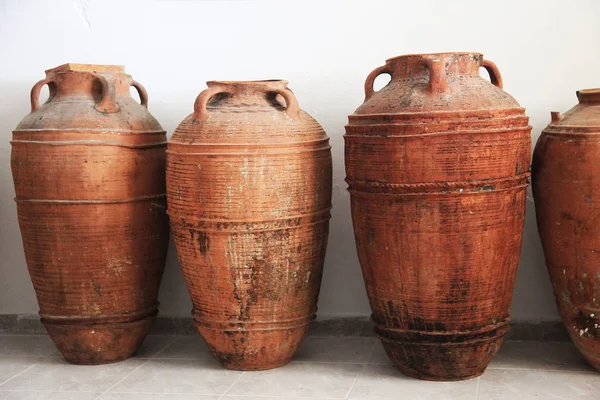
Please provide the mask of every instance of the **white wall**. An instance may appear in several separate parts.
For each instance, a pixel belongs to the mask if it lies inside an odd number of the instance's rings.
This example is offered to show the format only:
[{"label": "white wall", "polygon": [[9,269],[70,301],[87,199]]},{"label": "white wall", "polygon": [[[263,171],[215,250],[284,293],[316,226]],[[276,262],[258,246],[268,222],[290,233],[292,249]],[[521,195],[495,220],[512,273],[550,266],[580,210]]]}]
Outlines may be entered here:
[{"label": "white wall", "polygon": [[[369,308],[355,251],[343,165],[343,133],[347,117],[363,100],[363,82],[369,72],[390,57],[410,53],[450,51],[480,51],[500,67],[507,90],[526,108],[531,120],[534,141],[548,121],[550,110],[565,111],[576,103],[575,89],[600,86],[600,2],[596,0],[562,1],[553,0],[455,1],[260,1],[199,1],[94,1],[0,0],[0,130],[5,138],[0,143],[0,314],[38,312],[36,301],[26,268],[16,214],[10,164],[10,132],[28,112],[30,87],[44,76],[44,70],[68,62],[126,65],[128,71],[147,88],[150,95],[150,109],[169,133],[192,109],[193,101],[209,79],[233,80],[287,78],[303,109],[313,115],[330,135],[334,158],[334,205],[329,247],[319,307],[321,316],[369,315]],[[533,205],[530,198],[522,254],[512,312],[514,320],[552,320],[558,318],[536,230]],[[162,315],[189,315],[191,306],[172,247],[160,295]]]}]

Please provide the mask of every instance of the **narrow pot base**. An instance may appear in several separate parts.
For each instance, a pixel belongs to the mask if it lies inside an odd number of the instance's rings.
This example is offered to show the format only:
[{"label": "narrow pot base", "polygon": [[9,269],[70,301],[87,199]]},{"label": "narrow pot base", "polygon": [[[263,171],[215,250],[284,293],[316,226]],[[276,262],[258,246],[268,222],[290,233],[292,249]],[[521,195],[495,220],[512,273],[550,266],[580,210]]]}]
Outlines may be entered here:
[{"label": "narrow pot base", "polygon": [[268,362],[258,360],[256,363],[243,363],[241,364],[237,362],[222,362],[222,360],[219,360],[220,364],[226,369],[242,371],[257,371],[268,370],[278,368],[286,365],[292,360],[292,356],[279,360],[272,360]]},{"label": "narrow pot base", "polygon": [[224,367],[231,370],[250,371],[266,370],[280,367],[289,363],[301,344],[308,327],[307,323],[302,326],[287,329],[259,330],[245,330],[231,331],[216,329],[210,329],[202,326],[198,326],[199,331],[207,344],[213,356]]},{"label": "narrow pot base", "polygon": [[407,376],[424,380],[439,381],[454,381],[471,379],[482,375],[498,350],[502,341],[502,337],[491,341],[465,345],[455,344],[438,345],[426,344],[405,343],[382,340],[384,348],[389,358],[400,371]]},{"label": "narrow pot base", "polygon": [[78,324],[52,323],[42,321],[51,338],[66,361],[74,364],[85,365],[98,365],[121,361],[130,357],[138,351],[151,325],[154,315],[142,319],[130,322],[124,322],[101,324],[88,324],[84,325]]},{"label": "narrow pot base", "polygon": [[487,367],[487,365],[479,372],[472,375],[450,376],[446,376],[442,377],[424,374],[418,371],[411,369],[405,368],[399,365],[394,365],[400,372],[408,377],[422,380],[431,381],[436,381],[440,382],[445,381],[460,381],[473,379],[483,375]]},{"label": "narrow pot base", "polygon": [[[592,346],[584,341],[582,341],[577,338],[573,338],[573,335],[571,336],[573,341],[584,358],[594,369],[600,371],[600,353],[596,351],[594,352],[589,351]],[[593,346],[593,341],[592,344]]]},{"label": "narrow pot base", "polygon": [[468,332],[429,333],[425,332],[394,330],[387,330],[378,325],[375,330],[382,343],[387,355],[398,369],[407,376],[425,380],[440,381],[454,381],[471,379],[482,375],[497,352],[508,329],[508,323],[505,321],[476,331]]}]

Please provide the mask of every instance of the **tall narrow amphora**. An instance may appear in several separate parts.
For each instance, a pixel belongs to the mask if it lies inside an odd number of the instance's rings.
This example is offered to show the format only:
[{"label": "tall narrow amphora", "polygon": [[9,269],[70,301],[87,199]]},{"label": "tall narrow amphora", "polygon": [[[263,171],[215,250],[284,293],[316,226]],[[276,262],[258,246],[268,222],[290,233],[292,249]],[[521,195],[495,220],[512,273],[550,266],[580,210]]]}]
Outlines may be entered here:
[{"label": "tall narrow amphora", "polygon": [[299,108],[297,100],[285,81],[249,81],[245,82],[208,82],[208,87],[196,99],[193,113],[178,126],[168,144],[167,157],[167,182],[168,212],[180,263],[194,306],[193,315],[198,329],[213,355],[226,369],[255,370],[274,368],[286,364],[297,350],[316,312],[328,234],[331,202],[332,164],[328,138],[319,124]]},{"label": "tall narrow amphora", "polygon": [[535,201],[537,224],[544,251],[547,268],[552,282],[559,311],[569,335],[587,361],[600,372],[600,89],[586,89],[577,92],[579,103],[563,115],[553,111],[551,123],[545,128],[537,142],[534,152],[532,170],[532,184]]},{"label": "tall narrow amphora", "polygon": [[[369,74],[365,84],[365,101],[349,118],[345,138],[345,161],[357,250],[370,302],[375,330],[391,360],[405,375],[430,380],[461,380],[481,375],[497,351],[508,328],[510,306],[521,245],[531,148],[529,119],[517,102],[502,89],[502,79],[496,66],[477,53],[412,54],[393,58]],[[391,81],[378,92],[373,89],[374,79],[381,74],[391,75]],[[481,66],[489,72],[491,83],[479,75]]]},{"label": "tall narrow amphora", "polygon": [[[46,78],[35,84],[31,92],[31,113],[23,119],[13,133],[11,166],[14,180],[18,216],[28,268],[39,303],[41,320],[51,337],[66,360],[78,364],[100,364],[127,359],[139,348],[158,309],[157,294],[164,267],[169,237],[165,192],[165,131],[147,109],[148,101],[146,90],[119,66],[66,64],[46,71]],[[39,101],[40,91],[45,84],[49,89],[49,98],[43,105]],[[141,99],[141,105],[130,95],[130,86],[135,87]]]}]

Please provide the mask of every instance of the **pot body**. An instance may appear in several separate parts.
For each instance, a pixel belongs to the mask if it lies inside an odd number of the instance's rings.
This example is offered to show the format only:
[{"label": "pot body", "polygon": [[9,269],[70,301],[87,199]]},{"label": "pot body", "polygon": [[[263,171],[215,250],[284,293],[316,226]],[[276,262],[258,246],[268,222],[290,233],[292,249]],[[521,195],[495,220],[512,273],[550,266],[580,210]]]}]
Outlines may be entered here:
[{"label": "pot body", "polygon": [[[130,357],[140,346],[157,311],[157,294],[165,262],[169,237],[164,176],[166,137],[163,129],[147,110],[146,90],[118,66],[66,64],[46,72],[48,77],[35,85],[31,92],[32,111],[13,132],[11,164],[15,188],[18,216],[28,268],[38,299],[42,323],[66,360],[78,364],[99,364],[117,361]],[[39,93],[43,85],[48,85],[51,94],[45,104],[39,105]],[[132,84],[138,91],[143,104],[138,104],[128,93]]]},{"label": "pot body", "polygon": [[578,91],[579,104],[563,115],[552,113],[552,121],[538,139],[534,153],[532,169],[532,183],[536,209],[537,224],[543,247],[547,266],[552,282],[557,303],[562,319],[573,341],[590,364],[600,370],[600,229],[598,222],[600,215],[600,88]]},{"label": "pot body", "polygon": [[[509,310],[520,251],[525,208],[525,192],[528,182],[531,145],[528,119],[516,101],[501,89],[502,81],[496,66],[473,52],[403,56],[391,59],[367,77],[365,102],[349,118],[345,138],[345,160],[356,243],[377,334],[394,364],[407,375],[427,380],[455,380],[471,378],[482,374],[496,352],[508,328]],[[381,72],[391,75],[391,82],[377,93],[372,90],[373,81]],[[479,76],[480,67],[488,68],[494,85]]]},{"label": "pot body", "polygon": [[296,99],[284,81],[256,81],[252,82],[210,82],[197,99],[194,112],[179,125],[169,142],[167,154],[167,183],[168,213],[182,271],[194,305],[193,314],[197,327],[213,355],[226,368],[244,370],[270,369],[287,363],[298,348],[315,314],[327,241],[331,202],[332,168],[328,138],[318,123],[299,108]]}]

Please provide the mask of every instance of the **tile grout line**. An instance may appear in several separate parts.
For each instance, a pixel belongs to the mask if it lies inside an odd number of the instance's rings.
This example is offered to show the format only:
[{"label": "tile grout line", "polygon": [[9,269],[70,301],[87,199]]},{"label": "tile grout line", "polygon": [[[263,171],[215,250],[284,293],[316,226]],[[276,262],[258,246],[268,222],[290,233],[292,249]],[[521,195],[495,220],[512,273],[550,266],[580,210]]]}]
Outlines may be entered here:
[{"label": "tile grout line", "polygon": [[357,376],[354,380],[352,384],[344,398],[344,399],[348,399],[357,382],[364,372],[369,364],[368,363],[364,363],[360,371]]},{"label": "tile grout line", "polygon": [[170,339],[166,345],[165,345],[152,355],[147,358],[152,359],[159,358],[156,356],[158,356],[166,350],[172,345],[180,339],[177,336],[173,335],[169,337],[171,338]]},{"label": "tile grout line", "polygon": [[227,389],[219,398],[218,400],[223,400],[228,393],[233,387],[246,373],[244,370],[238,377],[237,377]]},{"label": "tile grout line", "polygon": [[583,369],[579,370],[573,369],[546,368],[538,367],[529,367],[531,368],[523,367],[490,367],[486,370],[497,371],[538,371],[549,372],[572,373],[593,375],[597,375],[599,373],[594,370]]},{"label": "tile grout line", "polygon": [[121,379],[110,387],[104,392],[94,400],[98,400],[103,397],[119,384],[122,382],[138,370],[145,365],[150,362],[151,358],[148,358],[140,365],[133,370],[128,374],[127,374]]},{"label": "tile grout line", "polygon": [[378,343],[377,341],[374,341],[371,346],[371,349],[367,362],[363,363],[361,370],[357,376],[354,380],[346,395],[345,395],[344,399],[348,399],[357,382],[364,372],[369,364],[373,356],[376,347]]},{"label": "tile grout line", "polygon": [[39,363],[39,359],[38,362],[36,362],[31,365],[25,369],[12,376],[0,383],[0,391],[2,386],[13,379],[29,370],[34,367]]},{"label": "tile grout line", "polygon": [[479,400],[479,394],[480,388],[481,376],[477,378],[476,393],[475,400]]},{"label": "tile grout line", "polygon": [[[94,400],[98,400],[100,399],[111,390],[132,374],[152,360],[158,355],[164,351],[179,339],[174,335],[170,335],[170,339],[167,344],[155,353],[147,358],[139,358],[139,360],[145,360],[144,362],[132,371],[101,394]],[[136,358],[131,358],[134,359]]]}]

